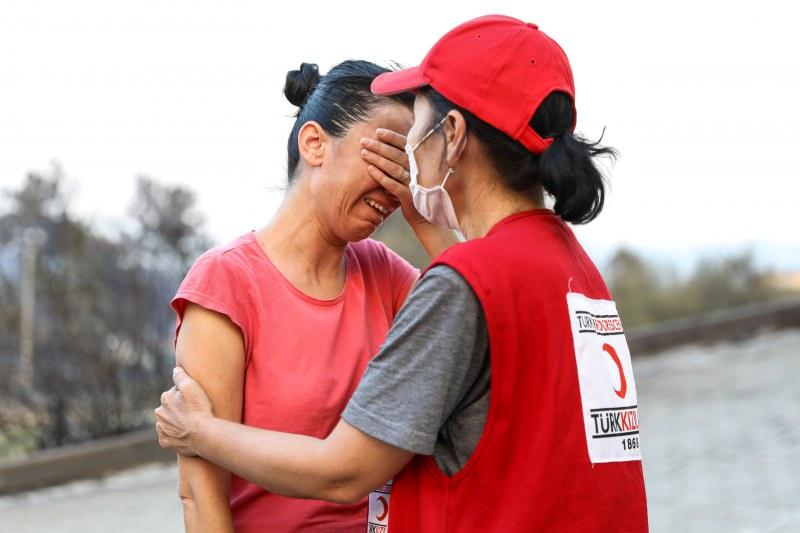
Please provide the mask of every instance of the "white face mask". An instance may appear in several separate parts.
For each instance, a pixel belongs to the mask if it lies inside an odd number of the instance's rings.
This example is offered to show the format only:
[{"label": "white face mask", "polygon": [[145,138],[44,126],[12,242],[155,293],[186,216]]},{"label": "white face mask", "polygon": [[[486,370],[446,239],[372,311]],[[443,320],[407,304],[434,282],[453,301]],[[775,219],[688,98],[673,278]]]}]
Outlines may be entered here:
[{"label": "white face mask", "polygon": [[454,230],[459,230],[459,225],[450,196],[444,187],[449,177],[455,170],[449,167],[442,184],[431,188],[424,188],[418,184],[418,168],[414,155],[414,151],[443,124],[447,117],[446,116],[438,123],[412,147],[407,144],[405,148],[409,163],[410,187],[414,206],[425,219],[434,224]]}]

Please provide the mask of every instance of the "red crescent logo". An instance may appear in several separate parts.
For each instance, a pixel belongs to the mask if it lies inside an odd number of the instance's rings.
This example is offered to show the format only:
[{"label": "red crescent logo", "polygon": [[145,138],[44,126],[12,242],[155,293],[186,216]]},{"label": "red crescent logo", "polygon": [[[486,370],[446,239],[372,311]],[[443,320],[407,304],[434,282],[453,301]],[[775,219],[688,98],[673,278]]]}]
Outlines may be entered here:
[{"label": "red crescent logo", "polygon": [[625,398],[627,391],[627,385],[626,380],[621,362],[614,348],[610,345],[606,343],[607,344],[603,344],[603,349],[612,359],[616,365],[619,372],[620,380],[620,389],[618,390],[614,389],[614,392],[621,398]]},{"label": "red crescent logo", "polygon": [[383,521],[387,517],[389,509],[388,503],[383,496],[379,496],[376,501],[380,502],[383,506],[383,511],[375,516],[378,521]]}]

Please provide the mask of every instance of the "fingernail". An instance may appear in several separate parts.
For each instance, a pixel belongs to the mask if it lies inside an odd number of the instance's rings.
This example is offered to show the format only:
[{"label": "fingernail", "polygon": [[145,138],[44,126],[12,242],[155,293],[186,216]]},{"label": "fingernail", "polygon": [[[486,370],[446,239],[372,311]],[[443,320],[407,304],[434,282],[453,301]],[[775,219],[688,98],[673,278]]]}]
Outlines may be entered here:
[{"label": "fingernail", "polygon": [[178,369],[179,368],[175,367],[172,372],[173,376],[177,374],[178,373]]}]

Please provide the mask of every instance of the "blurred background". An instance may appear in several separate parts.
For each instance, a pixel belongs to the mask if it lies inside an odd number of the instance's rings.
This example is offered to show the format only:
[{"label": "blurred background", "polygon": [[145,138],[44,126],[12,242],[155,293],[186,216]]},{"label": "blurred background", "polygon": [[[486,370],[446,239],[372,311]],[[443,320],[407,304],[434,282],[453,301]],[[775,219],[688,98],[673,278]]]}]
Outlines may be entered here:
[{"label": "blurred background", "polygon": [[[637,375],[645,472],[653,531],[800,531],[800,239],[796,213],[800,194],[800,101],[800,40],[790,8],[778,1],[637,3],[484,1],[445,3],[308,2],[294,6],[255,2],[115,2],[27,0],[0,3],[0,531],[180,531],[182,527],[173,460],[154,446],[151,415],[161,391],[171,386],[173,315],[167,303],[198,254],[269,222],[287,186],[285,145],[294,110],[281,93],[286,72],[305,62],[318,62],[322,71],[347,58],[416,65],[439,36],[457,24],[482,14],[503,13],[534,22],[561,44],[571,59],[577,86],[578,131],[619,149],[621,158],[606,168],[611,190],[599,219],[575,231],[608,280],[627,329]],[[376,235],[415,264],[423,267],[428,260],[399,215],[389,219]]]}]

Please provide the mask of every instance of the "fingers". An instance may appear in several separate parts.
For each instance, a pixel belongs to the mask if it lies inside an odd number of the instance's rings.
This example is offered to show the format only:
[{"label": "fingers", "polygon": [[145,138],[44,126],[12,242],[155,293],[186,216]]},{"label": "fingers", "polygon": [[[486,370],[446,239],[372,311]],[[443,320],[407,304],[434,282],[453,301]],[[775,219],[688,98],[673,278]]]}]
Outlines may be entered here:
[{"label": "fingers", "polygon": [[402,202],[405,195],[411,195],[408,187],[399,181],[389,176],[383,171],[375,166],[371,165],[367,167],[370,175],[378,184],[400,200]]},{"label": "fingers", "polygon": [[175,440],[180,440],[186,436],[186,431],[181,423],[176,420],[164,407],[158,407],[154,412],[156,419],[156,431],[160,437],[166,437]]},{"label": "fingers", "polygon": [[161,448],[168,449],[172,449],[178,451],[180,446],[180,441],[174,439],[170,437],[160,430],[158,430],[158,443]]},{"label": "fingers", "polygon": [[187,432],[178,424],[176,425],[175,419],[171,414],[169,408],[169,403],[172,395],[178,394],[175,388],[161,395],[163,404],[154,410],[156,421],[155,426],[160,447],[173,450],[185,455],[195,455],[195,453],[186,441]]},{"label": "fingers", "polygon": [[162,406],[154,410],[156,418],[156,423],[155,425],[160,446],[164,448],[173,447],[175,442],[167,428],[168,424]]},{"label": "fingers", "polygon": [[390,177],[403,183],[408,183],[409,179],[409,174],[407,168],[408,164],[405,152],[384,142],[377,141],[369,138],[365,138],[361,140],[362,146],[361,156],[366,162],[379,168]]},{"label": "fingers", "polygon": [[407,142],[407,137],[395,131],[383,128],[378,128],[376,131],[379,140],[389,144],[404,152],[404,149]]},{"label": "fingers", "polygon": [[173,381],[177,390],[181,390],[192,385],[194,381],[185,371],[182,367],[178,366],[173,369]]},{"label": "fingers", "polygon": [[160,432],[165,432],[166,427],[169,423],[171,419],[167,413],[167,411],[165,407],[162,406],[155,409],[154,413],[156,420],[156,429]]},{"label": "fingers", "polygon": [[407,170],[402,166],[375,154],[367,150],[362,150],[361,154],[363,159],[372,166],[380,170],[386,177],[405,185],[410,179]]},{"label": "fingers", "polygon": [[362,147],[396,163],[404,165],[406,164],[407,158],[403,147],[399,148],[385,142],[369,138],[362,138],[361,142]]},{"label": "fingers", "polygon": [[160,402],[162,406],[166,406],[171,399],[178,393],[178,389],[174,386],[168,390],[162,393],[160,397]]}]

